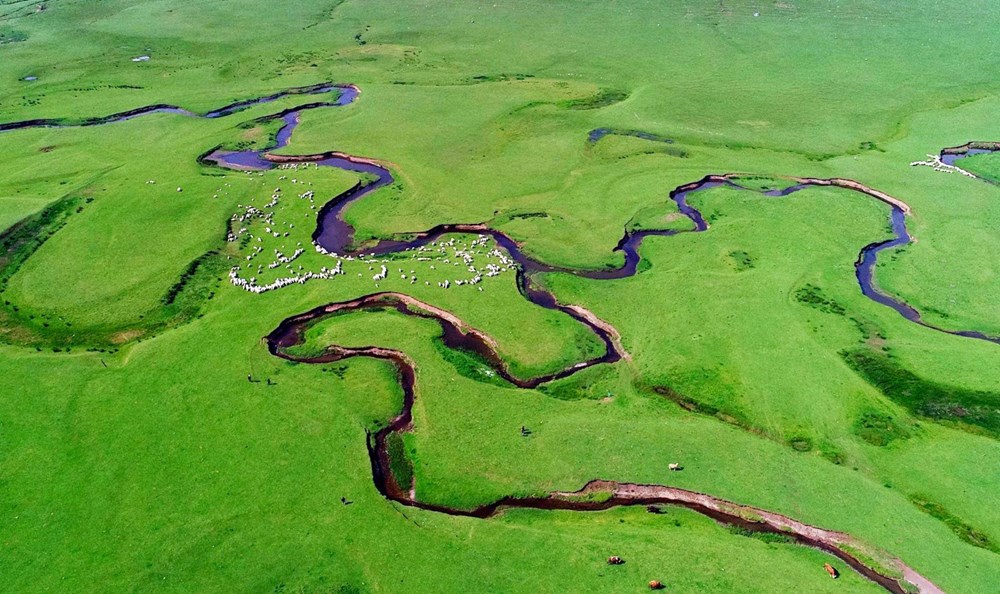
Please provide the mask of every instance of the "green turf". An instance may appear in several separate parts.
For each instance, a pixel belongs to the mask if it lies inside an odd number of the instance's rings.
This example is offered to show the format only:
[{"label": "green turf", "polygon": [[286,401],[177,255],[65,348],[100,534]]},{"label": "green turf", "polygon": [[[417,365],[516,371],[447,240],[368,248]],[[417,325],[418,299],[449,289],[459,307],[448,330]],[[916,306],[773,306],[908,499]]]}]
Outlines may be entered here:
[{"label": "green turf", "polygon": [[995,183],[1000,181],[1000,155],[993,153],[987,153],[963,157],[960,161],[956,163],[957,166],[982,178]]},{"label": "green turf", "polygon": [[[336,265],[310,245],[316,212],[326,200],[358,182],[359,176],[325,168],[232,173],[196,162],[212,147],[262,148],[277,128],[257,119],[302,103],[333,99],[293,96],[210,121],[162,113],[108,126],[0,132],[0,511],[0,590],[15,592],[269,592],[640,591],[654,578],[678,592],[878,591],[876,587],[821,551],[746,536],[685,510],[622,509],[596,513],[509,511],[489,520],[455,518],[389,503],[374,489],[364,436],[398,413],[402,398],[390,365],[360,358],[326,365],[291,364],[269,355],[260,339],[290,315],[378,291],[400,291],[451,313],[496,340],[500,354],[519,377],[549,372],[602,353],[603,346],[583,324],[525,301],[510,269],[475,286],[438,286],[469,274],[451,251],[399,254],[380,262],[343,261],[344,274],[254,295],[229,283],[230,268],[262,284]],[[379,0],[284,2],[65,1],[0,3],[0,122],[37,118],[85,119],[161,102],[203,112],[230,102],[324,81],[357,83],[362,92],[354,105],[308,111],[284,155],[336,150],[378,159],[390,168],[397,182],[354,203],[346,212],[360,242],[452,223],[486,223],[516,239],[532,257],[559,266],[598,270],[623,263],[614,248],[627,230],[692,228],[667,195],[677,185],[732,171],[747,189],[783,189],[794,176],[851,178],[907,202],[914,244],[882,254],[875,274],[880,288],[909,302],[937,327],[1000,335],[996,238],[1000,217],[995,154],[961,161],[985,181],[908,165],[948,146],[1000,138],[996,34],[1000,13],[992,4],[873,2],[630,2],[396,3]],[[305,350],[334,344],[398,347],[418,364],[414,430],[391,445],[397,475],[410,475],[419,500],[468,508],[503,497],[578,488],[593,478],[677,485],[846,532],[903,560],[949,592],[986,592],[1000,583],[997,422],[1000,346],[925,329],[860,294],[853,265],[862,246],[888,238],[888,206],[844,189],[810,189],[780,199],[722,187],[689,198],[710,224],[708,231],[645,239],[638,276],[613,282],[549,273],[536,278],[563,303],[584,306],[619,330],[630,360],[590,369],[532,391],[516,389],[488,374],[484,361],[442,345],[438,324],[389,312],[344,314],[313,326]],[[249,205],[274,215],[226,239]],[[477,264],[496,260],[489,241],[475,248]],[[466,247],[479,238],[458,233],[444,239]],[[624,132],[588,142],[596,127]],[[821,568],[829,561],[842,572],[835,582]],[[294,262],[266,266],[303,248]]]}]

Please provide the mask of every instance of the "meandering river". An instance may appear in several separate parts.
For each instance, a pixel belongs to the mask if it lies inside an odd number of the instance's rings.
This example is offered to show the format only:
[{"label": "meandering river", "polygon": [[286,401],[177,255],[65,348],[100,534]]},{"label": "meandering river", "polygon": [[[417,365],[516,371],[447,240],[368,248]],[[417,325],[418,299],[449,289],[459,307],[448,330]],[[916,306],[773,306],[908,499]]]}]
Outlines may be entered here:
[{"label": "meandering river", "polygon": [[[487,518],[508,507],[593,511],[618,506],[668,504],[684,506],[718,520],[750,529],[787,535],[799,542],[832,553],[890,592],[902,594],[904,589],[894,576],[868,564],[852,551],[864,547],[849,535],[810,526],[773,512],[740,505],[700,493],[658,485],[643,485],[595,480],[578,492],[526,498],[509,497],[472,509],[457,509],[421,502],[413,495],[413,485],[401,485],[393,474],[387,440],[394,434],[412,429],[412,409],[416,396],[416,367],[405,353],[380,347],[351,348],[330,344],[320,356],[295,356],[293,348],[304,340],[304,330],[321,318],[349,311],[392,308],[401,313],[435,320],[441,325],[446,346],[476,352],[502,378],[520,388],[532,388],[573,374],[594,365],[615,362],[628,357],[615,328],[580,306],[562,304],[535,280],[540,273],[563,272],[597,280],[626,278],[637,273],[642,243],[646,237],[707,232],[710,225],[689,200],[696,193],[724,186],[777,199],[813,187],[841,187],[887,204],[893,237],[864,246],[856,261],[856,277],[863,295],[920,325],[954,335],[1000,343],[1000,339],[975,331],[946,330],[924,322],[916,308],[880,289],[874,279],[879,254],[912,242],[905,223],[909,208],[904,202],[849,179],[792,178],[794,184],[781,190],[755,190],[739,185],[739,175],[710,175],[673,189],[668,195],[680,213],[691,221],[691,229],[626,230],[614,250],[623,253],[624,263],[613,269],[585,270],[554,266],[529,257],[513,238],[480,222],[442,224],[428,230],[405,234],[406,239],[383,239],[361,249],[354,245],[354,229],[342,217],[349,205],[394,181],[391,171],[377,160],[335,152],[295,156],[274,155],[273,151],[287,146],[305,110],[348,105],[358,99],[360,91],[354,85],[325,83],[235,102],[201,115],[173,105],[159,104],[97,118],[78,120],[39,119],[0,124],[0,132],[42,127],[51,128],[106,125],[160,112],[203,118],[222,118],[254,106],[296,95],[321,95],[339,90],[337,99],[305,104],[257,119],[261,121],[283,121],[271,147],[253,151],[212,150],[201,156],[200,162],[238,170],[265,170],[286,163],[313,163],[368,175],[375,181],[358,184],[328,201],[320,211],[313,240],[326,251],[341,256],[393,253],[422,247],[449,233],[477,233],[491,236],[518,263],[518,287],[526,299],[539,306],[563,312],[590,328],[605,344],[604,355],[571,365],[557,372],[529,378],[515,377],[504,363],[490,337],[470,327],[450,313],[399,293],[379,293],[340,303],[328,304],[286,319],[266,339],[271,353],[278,357],[308,363],[323,363],[362,356],[386,360],[395,366],[404,394],[403,410],[382,429],[367,436],[374,485],[386,497],[405,505],[449,514]],[[941,592],[935,585],[896,558],[892,567],[923,592]],[[622,134],[659,142],[671,140],[641,131],[600,128],[588,133],[588,142],[597,142],[609,134]],[[587,496],[598,493],[608,495],[599,501]]]}]

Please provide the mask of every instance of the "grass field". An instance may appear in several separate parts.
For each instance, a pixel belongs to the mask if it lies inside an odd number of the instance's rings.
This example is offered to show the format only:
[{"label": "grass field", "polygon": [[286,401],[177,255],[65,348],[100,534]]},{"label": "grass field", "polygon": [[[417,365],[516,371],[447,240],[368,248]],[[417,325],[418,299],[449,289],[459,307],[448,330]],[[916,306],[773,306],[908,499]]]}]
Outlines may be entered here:
[{"label": "grass field", "polygon": [[[230,271],[263,284],[336,265],[311,245],[316,214],[326,201],[360,181],[359,175],[326,167],[244,173],[198,163],[211,148],[260,149],[270,144],[277,125],[258,118],[335,95],[287,97],[215,120],[164,113],[98,126],[0,131],[0,592],[259,592],[266,593],[642,591],[658,579],[672,592],[868,592],[879,588],[822,551],[744,534],[677,506],[655,515],[638,506],[591,513],[509,510],[484,521],[405,507],[382,498],[373,484],[365,437],[399,413],[403,397],[390,365],[362,357],[324,365],[292,364],[269,354],[261,339],[289,316],[379,291],[402,292],[448,312],[495,340],[499,354],[519,378],[553,372],[603,353],[604,345],[585,324],[524,299],[512,269],[472,285],[440,286],[469,275],[452,251],[395,253],[383,263],[342,260],[343,274],[252,295],[229,282]],[[746,188],[786,188],[789,176],[853,179],[906,202],[913,243],[880,255],[875,281],[939,328],[1000,336],[1000,261],[995,257],[1000,207],[996,154],[961,160],[981,180],[909,165],[944,147],[1000,139],[996,32],[1000,11],[990,3],[818,2],[543,2],[485,3],[313,1],[280,5],[256,0],[202,1],[0,2],[0,123],[46,117],[74,122],[163,102],[201,113],[241,100],[326,81],[358,84],[355,103],[305,111],[284,156],[337,151],[379,160],[397,180],[351,205],[344,214],[359,241],[421,231],[444,223],[482,223],[509,235],[532,259],[589,271],[622,265],[616,246],[626,230],[693,228],[669,198],[670,190],[710,174],[741,173]],[[475,358],[444,346],[438,324],[388,311],[346,313],[311,326],[300,349],[314,354],[332,344],[397,348],[416,362],[417,390],[413,429],[400,442],[419,502],[469,509],[503,498],[578,489],[593,478],[681,487],[841,531],[906,563],[946,592],[990,592],[1000,580],[1000,345],[923,328],[861,294],[853,266],[863,246],[890,238],[888,205],[845,189],[809,188],[781,198],[715,187],[689,198],[710,225],[704,232],[645,238],[638,275],[615,281],[551,272],[533,278],[561,303],[582,306],[617,330],[630,357],[528,390],[507,385]],[[493,240],[455,233],[444,238],[492,263]],[[616,131],[592,142],[587,135],[604,127]],[[822,570],[825,562],[841,570],[836,582]]]},{"label": "grass field", "polygon": [[961,167],[983,179],[993,182],[1000,181],[1000,160],[998,160],[998,156],[992,153],[986,153],[966,157],[961,159]]}]

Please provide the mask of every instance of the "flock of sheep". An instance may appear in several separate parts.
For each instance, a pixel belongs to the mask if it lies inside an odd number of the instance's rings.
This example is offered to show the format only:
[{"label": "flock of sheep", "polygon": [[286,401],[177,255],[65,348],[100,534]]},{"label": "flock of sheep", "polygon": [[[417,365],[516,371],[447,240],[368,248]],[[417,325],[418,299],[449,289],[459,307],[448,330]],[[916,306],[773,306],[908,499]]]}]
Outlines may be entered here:
[{"label": "flock of sheep", "polygon": [[[516,268],[516,263],[504,252],[491,245],[491,238],[485,235],[472,238],[466,235],[456,235],[385,256],[370,254],[341,255],[332,253],[307,238],[298,237],[311,225],[303,226],[298,233],[291,217],[298,217],[303,205],[309,207],[302,216],[311,220],[316,218],[317,205],[314,191],[309,189],[297,194],[297,198],[287,199],[281,186],[274,188],[267,202],[259,207],[252,204],[238,205],[239,211],[231,217],[227,241],[240,244],[246,251],[240,263],[231,268],[229,276],[233,285],[257,294],[318,279],[329,279],[346,274],[345,262],[360,279],[366,276],[365,265],[375,288],[390,280],[390,266],[395,265],[399,280],[414,284],[421,280],[427,286],[435,286],[445,289],[464,286],[483,290],[482,282]],[[311,243],[318,255],[335,260],[333,267],[318,265],[320,261],[307,258],[300,260],[307,252],[303,239]],[[283,177],[278,180],[311,187],[311,182]],[[271,262],[264,262],[265,250],[271,254]],[[404,260],[410,263],[405,269],[402,265]]]}]

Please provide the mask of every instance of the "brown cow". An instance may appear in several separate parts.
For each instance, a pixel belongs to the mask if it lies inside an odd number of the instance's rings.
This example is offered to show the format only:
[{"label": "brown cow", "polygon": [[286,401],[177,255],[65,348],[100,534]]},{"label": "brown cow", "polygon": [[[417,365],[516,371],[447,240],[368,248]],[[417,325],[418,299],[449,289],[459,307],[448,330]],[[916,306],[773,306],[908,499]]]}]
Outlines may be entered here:
[{"label": "brown cow", "polygon": [[824,568],[831,577],[831,578],[836,579],[840,576],[838,570],[828,563],[824,563]]},{"label": "brown cow", "polygon": [[606,562],[610,565],[620,565],[624,563],[624,560],[622,559],[618,556],[610,556]]},{"label": "brown cow", "polygon": [[650,590],[661,590],[665,587],[660,581],[656,580],[651,580],[648,584]]}]

